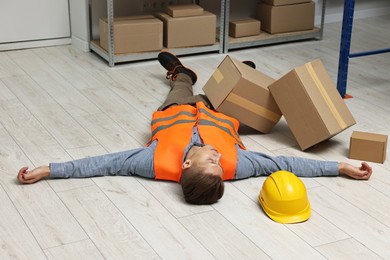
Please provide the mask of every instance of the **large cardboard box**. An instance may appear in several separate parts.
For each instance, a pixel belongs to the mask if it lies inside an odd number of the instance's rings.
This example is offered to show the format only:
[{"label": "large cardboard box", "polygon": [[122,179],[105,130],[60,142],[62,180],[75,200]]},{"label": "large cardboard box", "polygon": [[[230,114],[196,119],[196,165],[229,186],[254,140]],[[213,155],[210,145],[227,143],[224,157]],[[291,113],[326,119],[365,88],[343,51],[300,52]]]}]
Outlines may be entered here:
[{"label": "large cardboard box", "polygon": [[[138,52],[162,50],[163,40],[163,23],[158,19],[150,15],[145,15],[143,16],[138,16],[120,17],[114,18],[114,44],[115,54],[121,54]],[[107,18],[100,18],[100,46],[108,52],[108,27]]]},{"label": "large cardboard box", "polygon": [[200,6],[195,4],[182,4],[180,5],[171,5],[166,7],[165,10],[166,13],[175,18],[178,17],[184,17],[201,15],[204,13],[204,9]]},{"label": "large cardboard box", "polygon": [[260,28],[261,24],[259,20],[254,19],[250,18],[246,18],[248,19],[243,19],[231,21],[229,23],[229,36],[237,38],[239,37],[243,37],[256,35],[260,34]]},{"label": "large cardboard box", "polygon": [[257,9],[257,19],[261,21],[261,29],[264,31],[272,34],[297,31],[310,30],[314,28],[315,6],[314,2],[308,2],[310,3],[295,4],[291,5],[277,6],[273,6],[268,4],[262,3],[258,4]]},{"label": "large cardboard box", "polygon": [[206,11],[205,10],[203,15],[187,17],[182,17],[174,18],[169,15],[165,13],[158,13],[157,16],[163,21],[164,25],[164,46],[168,48],[187,47],[207,45],[213,45],[216,41],[216,15]]},{"label": "large cardboard box", "polygon": [[351,136],[350,141],[349,158],[354,159],[368,161],[372,162],[383,163],[386,159],[387,142],[388,136],[380,134],[364,132],[354,131]]},{"label": "large cardboard box", "polygon": [[312,1],[310,0],[263,0],[260,2],[267,4],[275,6],[288,5],[303,3],[306,3]]},{"label": "large cardboard box", "polygon": [[278,107],[270,93],[267,87],[275,80],[241,62],[234,59],[227,55],[210,78],[203,88],[206,95],[216,110],[224,113],[237,119],[242,123],[263,133],[268,133],[281,118],[281,113]]},{"label": "large cardboard box", "polygon": [[348,108],[338,92],[336,87],[325,68],[320,60],[315,60],[294,69],[269,86],[271,93],[276,101],[286,120],[288,125],[302,150],[306,149],[325,140],[330,138],[356,123]]}]

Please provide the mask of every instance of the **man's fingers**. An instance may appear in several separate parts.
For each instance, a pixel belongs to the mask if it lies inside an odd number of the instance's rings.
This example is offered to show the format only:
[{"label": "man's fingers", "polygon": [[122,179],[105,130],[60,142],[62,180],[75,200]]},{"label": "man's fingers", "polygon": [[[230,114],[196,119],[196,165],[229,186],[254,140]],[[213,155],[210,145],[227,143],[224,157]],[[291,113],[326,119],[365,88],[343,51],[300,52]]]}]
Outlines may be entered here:
[{"label": "man's fingers", "polygon": [[20,169],[17,176],[18,180],[22,183],[24,183],[24,176],[28,169],[28,167],[24,167]]},{"label": "man's fingers", "polygon": [[29,180],[34,178],[34,175],[30,172],[32,171],[26,171],[26,172],[23,176],[25,180]]},{"label": "man's fingers", "polygon": [[363,170],[362,171],[362,172],[359,177],[362,179],[368,180],[369,179],[371,175],[371,171],[369,169],[365,170],[367,169]]},{"label": "man's fingers", "polygon": [[361,165],[361,169],[363,170],[367,170],[369,172],[373,171],[372,170],[372,169],[366,162],[362,162]]},{"label": "man's fingers", "polygon": [[28,170],[28,167],[23,167],[19,170],[18,175],[20,175],[24,173]]}]

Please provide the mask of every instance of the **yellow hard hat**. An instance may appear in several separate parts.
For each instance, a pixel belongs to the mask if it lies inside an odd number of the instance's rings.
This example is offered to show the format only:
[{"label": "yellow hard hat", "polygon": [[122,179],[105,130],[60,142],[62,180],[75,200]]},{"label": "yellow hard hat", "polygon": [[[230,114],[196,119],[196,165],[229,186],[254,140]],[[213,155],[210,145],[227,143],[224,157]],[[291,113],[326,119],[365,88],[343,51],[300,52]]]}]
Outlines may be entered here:
[{"label": "yellow hard hat", "polygon": [[305,184],[294,174],[287,171],[277,171],[268,176],[263,185],[258,199],[265,213],[273,220],[280,223],[293,223],[302,222],[308,220],[311,214],[310,203],[308,199]]}]

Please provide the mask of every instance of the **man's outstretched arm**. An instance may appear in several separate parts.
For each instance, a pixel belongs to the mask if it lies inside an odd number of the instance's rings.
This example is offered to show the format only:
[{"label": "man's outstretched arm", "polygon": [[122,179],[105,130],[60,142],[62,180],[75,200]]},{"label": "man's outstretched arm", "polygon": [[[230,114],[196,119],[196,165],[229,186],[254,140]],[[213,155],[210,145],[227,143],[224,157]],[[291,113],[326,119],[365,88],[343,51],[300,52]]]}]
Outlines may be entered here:
[{"label": "man's outstretched arm", "polygon": [[340,176],[341,175],[347,176],[354,179],[365,180],[369,179],[372,173],[372,168],[367,163],[362,162],[360,168],[358,165],[357,167],[344,162],[328,161],[316,160],[298,157],[280,156],[271,156],[261,153],[242,150],[238,150],[238,157],[239,157],[237,166],[235,179],[241,179],[258,176],[267,176],[276,171],[281,170],[286,170],[292,172],[300,177]]},{"label": "man's outstretched arm", "polygon": [[42,166],[36,168],[30,171],[28,167],[24,167],[19,170],[17,177],[18,181],[22,184],[29,184],[34,183],[46,177],[55,178],[84,178],[100,176],[112,176],[116,175],[129,176],[139,176],[147,178],[155,178],[153,159],[156,143],[154,142],[149,147],[136,149],[115,153],[86,158],[60,163],[50,163],[50,165]]}]

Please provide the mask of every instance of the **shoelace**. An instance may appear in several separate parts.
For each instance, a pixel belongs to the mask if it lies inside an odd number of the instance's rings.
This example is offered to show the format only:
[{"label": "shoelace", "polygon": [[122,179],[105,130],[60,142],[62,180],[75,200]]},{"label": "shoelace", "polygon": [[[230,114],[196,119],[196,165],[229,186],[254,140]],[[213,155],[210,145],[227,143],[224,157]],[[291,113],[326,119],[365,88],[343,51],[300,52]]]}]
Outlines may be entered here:
[{"label": "shoelace", "polygon": [[175,81],[176,78],[178,74],[176,73],[175,72],[177,68],[183,67],[182,65],[178,65],[174,67],[173,70],[167,72],[166,77],[166,79],[172,79],[170,80]]}]

